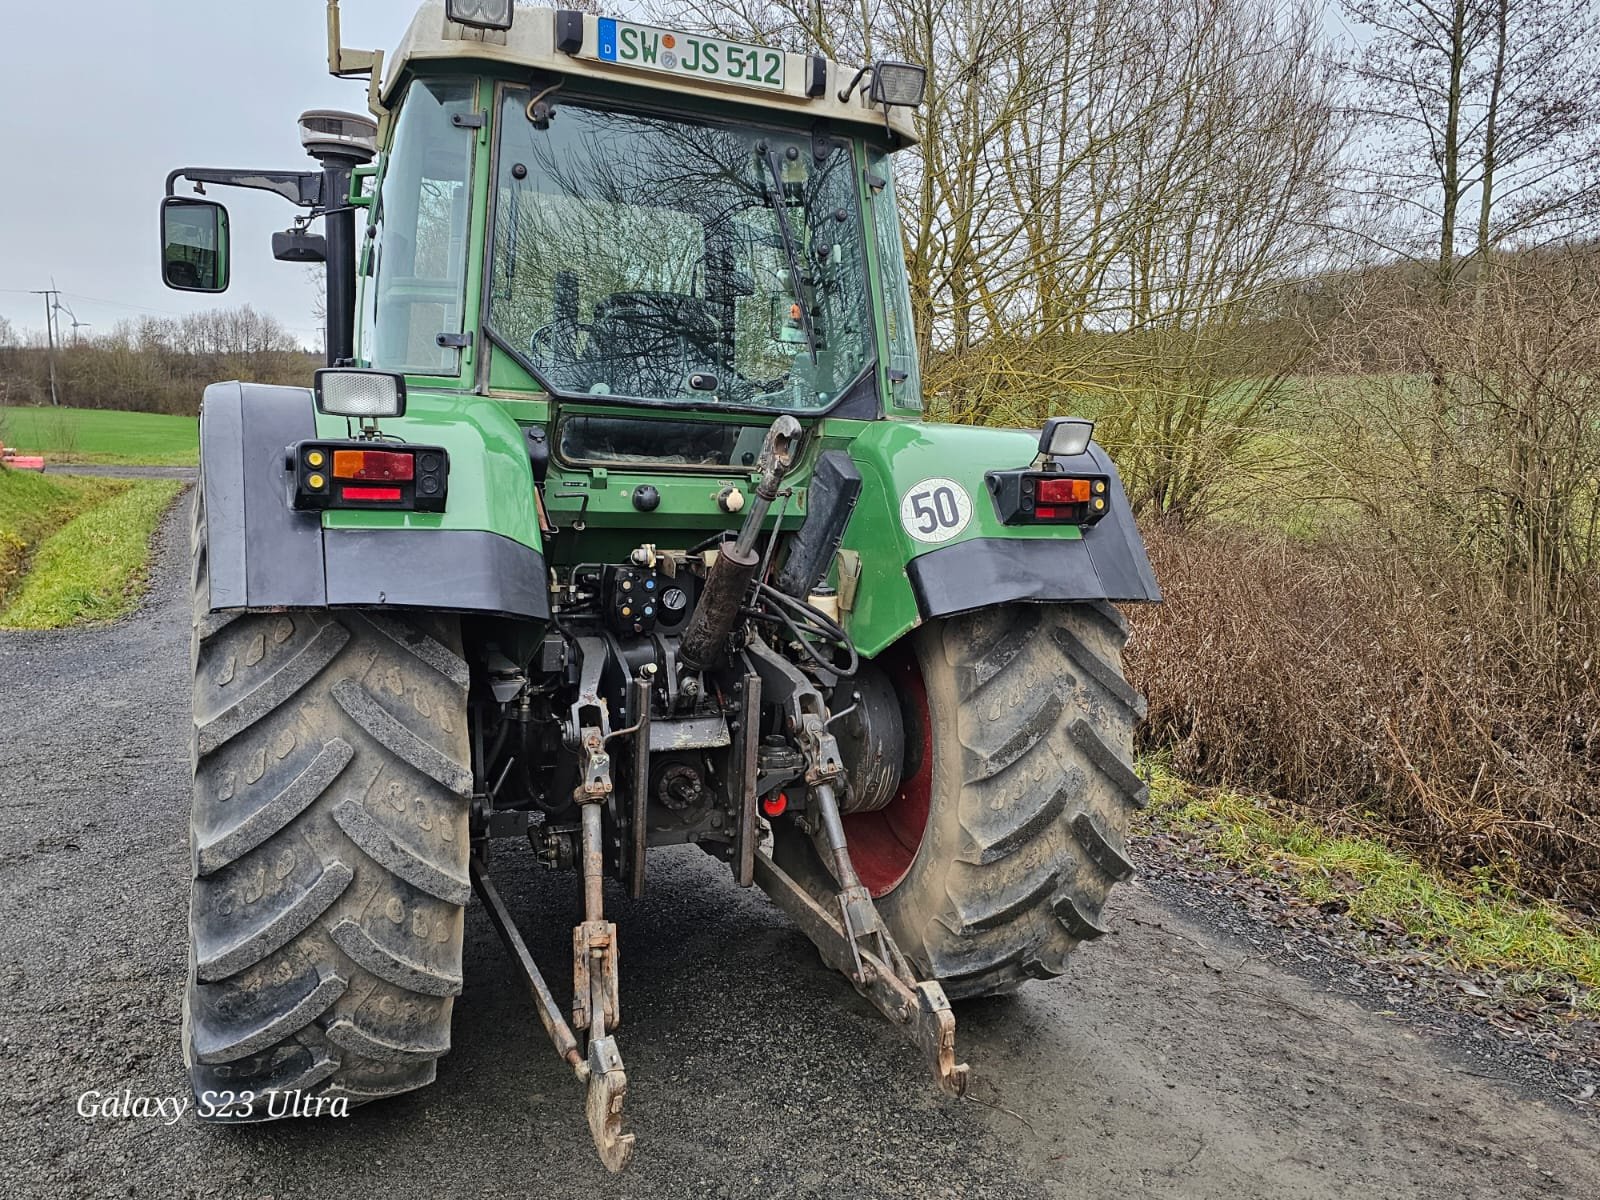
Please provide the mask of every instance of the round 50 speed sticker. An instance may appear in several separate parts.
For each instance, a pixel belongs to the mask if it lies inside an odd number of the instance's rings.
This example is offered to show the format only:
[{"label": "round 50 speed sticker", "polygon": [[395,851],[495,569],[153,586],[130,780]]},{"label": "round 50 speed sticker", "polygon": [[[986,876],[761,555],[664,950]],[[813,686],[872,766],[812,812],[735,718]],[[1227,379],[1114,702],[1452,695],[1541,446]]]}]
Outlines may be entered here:
[{"label": "round 50 speed sticker", "polygon": [[916,540],[928,543],[941,543],[955,537],[965,529],[972,516],[972,501],[962,485],[948,478],[934,477],[918,482],[904,493],[900,507],[900,518],[905,531]]}]

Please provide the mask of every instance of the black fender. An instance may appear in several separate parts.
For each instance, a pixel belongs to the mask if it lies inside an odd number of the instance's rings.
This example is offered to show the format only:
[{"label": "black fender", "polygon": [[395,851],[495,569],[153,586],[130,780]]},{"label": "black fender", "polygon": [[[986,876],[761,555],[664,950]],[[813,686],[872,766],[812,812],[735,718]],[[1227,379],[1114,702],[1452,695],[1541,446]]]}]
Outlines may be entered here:
[{"label": "black fender", "polygon": [[209,611],[295,607],[389,607],[487,613],[543,621],[550,617],[545,564],[539,552],[502,535],[480,530],[438,529],[323,529],[321,513],[296,511],[291,505],[291,475],[285,468],[285,451],[292,444],[317,436],[312,390],[305,388],[227,382],[206,388],[200,416],[200,487],[206,516],[209,596],[204,600]]},{"label": "black fender", "polygon": [[1105,518],[1083,529],[1081,539],[1033,539],[975,538],[917,556],[905,567],[922,617],[928,619],[1014,602],[1160,602],[1161,595],[1117,470],[1101,447],[1092,444],[1084,454],[1055,460],[1058,470],[1110,475],[1110,508]]}]

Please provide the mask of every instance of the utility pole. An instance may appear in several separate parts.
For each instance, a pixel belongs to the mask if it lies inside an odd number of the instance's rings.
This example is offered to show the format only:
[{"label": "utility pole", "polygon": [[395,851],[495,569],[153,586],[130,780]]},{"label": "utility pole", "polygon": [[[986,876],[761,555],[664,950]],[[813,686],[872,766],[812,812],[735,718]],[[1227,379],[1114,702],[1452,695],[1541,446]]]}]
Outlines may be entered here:
[{"label": "utility pole", "polygon": [[59,302],[59,290],[53,289],[33,290],[33,294],[45,296],[47,323],[47,338],[49,373],[52,406],[59,406],[56,359],[55,318],[55,309]]}]

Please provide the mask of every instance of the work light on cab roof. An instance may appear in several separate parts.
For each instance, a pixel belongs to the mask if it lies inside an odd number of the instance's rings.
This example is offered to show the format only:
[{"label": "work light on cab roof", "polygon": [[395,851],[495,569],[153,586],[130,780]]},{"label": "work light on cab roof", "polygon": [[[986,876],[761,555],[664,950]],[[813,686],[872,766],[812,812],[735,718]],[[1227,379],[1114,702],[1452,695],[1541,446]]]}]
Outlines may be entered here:
[{"label": "work light on cab roof", "polygon": [[[1124,625],[1110,604],[1160,598],[1116,471],[1085,419],[1052,416],[1036,431],[926,422],[914,312],[951,300],[912,296],[895,196],[895,155],[914,144],[929,77],[922,65],[876,57],[865,65],[705,32],[497,0],[426,0],[392,54],[343,46],[337,0],[328,2],[328,65],[334,76],[365,79],[371,117],[318,109],[300,117],[309,170],[177,169],[161,209],[163,276],[170,287],[211,293],[227,288],[233,231],[220,204],[178,185],[266,189],[300,210],[272,244],[279,259],[327,264],[326,364],[308,388],[217,383],[202,400],[196,512],[191,948],[183,1027],[184,1059],[195,1092],[258,1097],[339,1095],[371,1100],[430,1084],[450,1041],[454,996],[480,982],[463,969],[464,905],[476,893],[525,983],[562,1067],[585,1088],[588,1131],[607,1169],[628,1164],[618,948],[607,883],[656,901],[660,846],[700,846],[743,887],[758,885],[910,1042],[943,1092],[964,1093],[951,999],[999,994],[1062,972],[1074,947],[1100,935],[1108,890],[1133,872],[1124,837],[1144,790],[1131,758],[1140,699],[1121,671]],[[582,911],[554,990],[512,913],[554,921],[561,907],[501,899],[499,857],[520,840],[538,865],[578,877]],[[785,1050],[738,1031],[760,1058]]]},{"label": "work light on cab roof", "polygon": [[514,0],[447,0],[446,13],[449,19],[474,28],[501,31],[509,29],[513,23],[514,13]]}]

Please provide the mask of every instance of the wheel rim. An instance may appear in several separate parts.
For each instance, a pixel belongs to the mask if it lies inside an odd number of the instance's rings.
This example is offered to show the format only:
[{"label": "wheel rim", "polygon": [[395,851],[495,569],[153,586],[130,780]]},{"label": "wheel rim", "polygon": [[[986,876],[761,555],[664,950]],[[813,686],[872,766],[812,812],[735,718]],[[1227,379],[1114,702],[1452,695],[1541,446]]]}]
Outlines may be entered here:
[{"label": "wheel rim", "polygon": [[925,838],[931,802],[933,753],[932,727],[925,685],[914,649],[908,646],[885,661],[885,667],[902,696],[908,757],[914,756],[914,768],[904,775],[892,800],[878,811],[848,815],[843,818],[852,863],[864,886],[876,899],[892,891],[907,875]]}]

